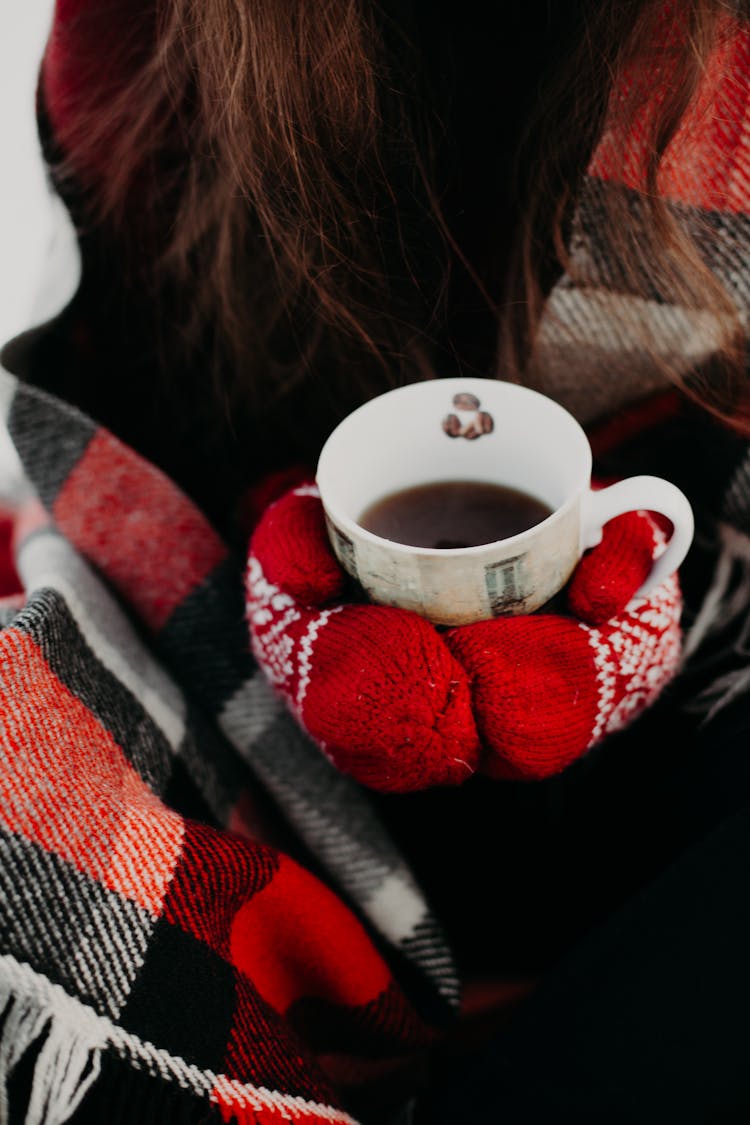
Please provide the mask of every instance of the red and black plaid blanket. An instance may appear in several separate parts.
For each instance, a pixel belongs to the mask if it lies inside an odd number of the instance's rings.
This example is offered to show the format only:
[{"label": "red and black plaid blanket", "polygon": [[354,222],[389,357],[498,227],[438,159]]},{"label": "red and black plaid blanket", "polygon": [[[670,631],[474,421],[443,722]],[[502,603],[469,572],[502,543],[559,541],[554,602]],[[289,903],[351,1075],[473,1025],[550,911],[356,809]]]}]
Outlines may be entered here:
[{"label": "red and black plaid blanket", "polygon": [[62,1122],[84,1101],[108,1119],[117,1104],[127,1121],[349,1121],[340,1094],[384,1079],[426,1046],[454,1007],[458,990],[450,958],[419,891],[360,790],[338,773],[305,738],[253,667],[243,617],[242,560],[234,559],[201,514],[163,475],[79,412],[3,374],[0,390],[9,429],[36,495],[19,509],[15,530],[17,566],[26,595],[6,600],[0,642],[0,1089],[19,1107],[28,1101],[28,1122]]}]

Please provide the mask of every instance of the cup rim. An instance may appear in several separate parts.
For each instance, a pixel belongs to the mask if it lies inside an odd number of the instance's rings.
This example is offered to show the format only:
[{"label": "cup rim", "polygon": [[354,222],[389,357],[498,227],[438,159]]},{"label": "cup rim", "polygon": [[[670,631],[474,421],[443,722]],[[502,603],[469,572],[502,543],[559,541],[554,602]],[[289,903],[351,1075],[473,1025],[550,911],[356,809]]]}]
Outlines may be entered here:
[{"label": "cup rim", "polygon": [[[542,530],[565,518],[580,496],[590,488],[593,457],[588,437],[580,424],[572,414],[549,396],[518,384],[475,377],[451,377],[443,379],[439,378],[412,383],[390,390],[369,400],[346,416],[331,432],[323,445],[318,461],[315,477],[321,500],[328,519],[344,534],[383,548],[394,554],[439,559],[477,557],[485,553],[492,553],[500,545],[516,546],[532,539]],[[489,382],[500,384],[515,392],[521,392],[543,400],[559,410],[581,437],[586,463],[579,483],[559,506],[546,517],[526,530],[515,535],[468,547],[446,548],[432,548],[408,545],[370,532],[330,500],[325,489],[320,487],[321,466],[336,434],[356,416],[365,412],[372,403],[391,395],[397,395],[416,386],[425,386],[438,383],[447,388],[452,386],[478,390]]]}]

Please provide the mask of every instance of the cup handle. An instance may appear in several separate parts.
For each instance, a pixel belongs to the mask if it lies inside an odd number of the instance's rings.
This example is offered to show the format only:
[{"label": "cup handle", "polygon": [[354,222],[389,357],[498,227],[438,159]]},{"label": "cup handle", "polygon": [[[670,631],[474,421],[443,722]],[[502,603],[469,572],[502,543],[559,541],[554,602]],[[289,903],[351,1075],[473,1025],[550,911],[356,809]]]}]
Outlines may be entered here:
[{"label": "cup handle", "polygon": [[694,530],[694,518],[691,506],[683,492],[670,482],[658,477],[644,475],[627,478],[596,491],[590,491],[584,499],[582,511],[582,550],[595,546],[601,541],[603,525],[615,516],[634,510],[656,511],[667,517],[673,523],[673,533],[663,553],[656,559],[649,576],[633,597],[645,597],[679,568],[692,542]]}]

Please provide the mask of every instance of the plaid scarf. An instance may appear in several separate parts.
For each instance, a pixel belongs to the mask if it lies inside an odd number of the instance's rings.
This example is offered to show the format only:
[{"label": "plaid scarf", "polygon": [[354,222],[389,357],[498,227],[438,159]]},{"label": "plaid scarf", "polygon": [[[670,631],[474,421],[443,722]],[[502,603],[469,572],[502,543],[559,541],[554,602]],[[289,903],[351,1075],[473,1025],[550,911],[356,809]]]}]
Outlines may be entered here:
[{"label": "plaid scarf", "polygon": [[[750,670],[747,665],[747,611],[750,604],[750,456],[747,442],[672,391],[665,392],[664,366],[689,383],[691,371],[708,367],[725,330],[707,310],[680,302],[645,244],[634,276],[625,274],[603,234],[612,214],[620,214],[629,237],[637,245],[642,230],[651,120],[670,78],[669,52],[657,57],[651,90],[627,131],[617,111],[630,94],[629,79],[611,95],[610,111],[577,198],[568,247],[570,266],[551,291],[541,322],[529,381],[582,418],[610,417],[591,434],[601,476],[623,476],[635,472],[652,472],[677,482],[691,499],[697,516],[697,538],[687,569],[688,610],[684,622],[688,632],[683,658],[683,694],[690,708],[712,714],[750,688]],[[658,192],[676,229],[692,244],[733,305],[746,340],[750,326],[750,28],[727,16],[699,90],[663,157],[658,176]],[[667,1],[664,8],[665,43],[680,30],[678,7]],[[644,403],[627,407],[637,389]]]},{"label": "plaid scarf", "polygon": [[[578,416],[591,419],[613,411],[634,397],[634,388],[644,395],[665,389],[664,367],[687,380],[691,371],[709,363],[724,332],[705,309],[682,305],[661,274],[646,241],[640,250],[650,122],[659,102],[659,88],[669,81],[668,63],[654,77],[654,88],[628,132],[616,113],[621,97],[614,91],[611,112],[578,194],[569,243],[570,268],[556,284],[545,307],[529,381],[551,388],[556,398]],[[709,62],[704,82],[665,154],[658,174],[658,192],[675,227],[692,244],[734,305],[747,333],[750,316],[750,29],[728,22]],[[625,275],[605,236],[613,214],[622,216],[623,234],[641,254],[634,276]]]},{"label": "plaid scarf", "polygon": [[[34,492],[18,512],[15,550],[26,597],[5,604],[0,644],[0,885],[2,928],[0,967],[0,1120],[10,1120],[8,1081],[30,1051],[35,1056],[27,1122],[65,1122],[83,1100],[122,1105],[124,1120],[350,1121],[341,1108],[341,1092],[386,1077],[428,1044],[456,1005],[457,985],[449,953],[413,879],[358,787],[339,774],[301,732],[253,667],[243,617],[242,560],[234,559],[193,504],[162,474],[74,409],[3,374],[0,389],[7,424]],[[137,1112],[130,1106],[133,1070],[149,1077],[153,1089]]]}]

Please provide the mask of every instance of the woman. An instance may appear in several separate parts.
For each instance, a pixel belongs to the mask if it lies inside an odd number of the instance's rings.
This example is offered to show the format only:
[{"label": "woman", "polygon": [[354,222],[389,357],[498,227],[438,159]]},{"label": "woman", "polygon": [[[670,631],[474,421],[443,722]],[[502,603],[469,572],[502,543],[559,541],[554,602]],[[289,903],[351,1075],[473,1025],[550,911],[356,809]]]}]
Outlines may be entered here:
[{"label": "woman", "polygon": [[[156,6],[59,0],[39,86],[39,119],[52,174],[76,221],[83,269],[79,292],[56,319],[6,348],[5,400],[11,433],[44,507],[24,505],[15,534],[26,603],[9,607],[3,644],[6,786],[3,832],[11,922],[3,939],[2,1051],[11,1120],[96,1120],[119,1109],[123,1120],[346,1120],[342,1106],[365,1119],[462,1120],[472,1110],[490,1120],[547,1121],[552,1113],[601,1120],[712,1120],[750,1106],[726,982],[748,993],[741,949],[749,918],[732,890],[744,855],[743,654],[731,629],[744,621],[743,553],[745,413],[748,13],[745,3],[510,4],[495,31],[481,9],[298,0],[291,5],[163,0]],[[460,373],[519,378],[559,399],[593,430],[605,473],[653,469],[687,489],[710,535],[725,491],[722,565],[711,585],[715,538],[695,552],[681,579],[691,605],[712,593],[689,641],[726,624],[652,714],[559,777],[529,785],[484,780],[406,795],[369,795],[317,752],[251,665],[242,617],[241,566],[248,531],[293,464],[312,464],[329,429],[356,404],[396,383]],[[451,1039],[458,989],[453,953],[471,996],[517,999],[536,986],[505,1028],[472,1053],[471,1023]],[[705,733],[681,704],[710,687],[740,697]],[[685,1000],[685,974],[701,951],[720,983]],[[488,887],[504,906],[499,925],[487,905]],[[448,933],[448,947],[423,896],[426,891]],[[678,958],[670,930],[677,924],[685,952]]]}]

